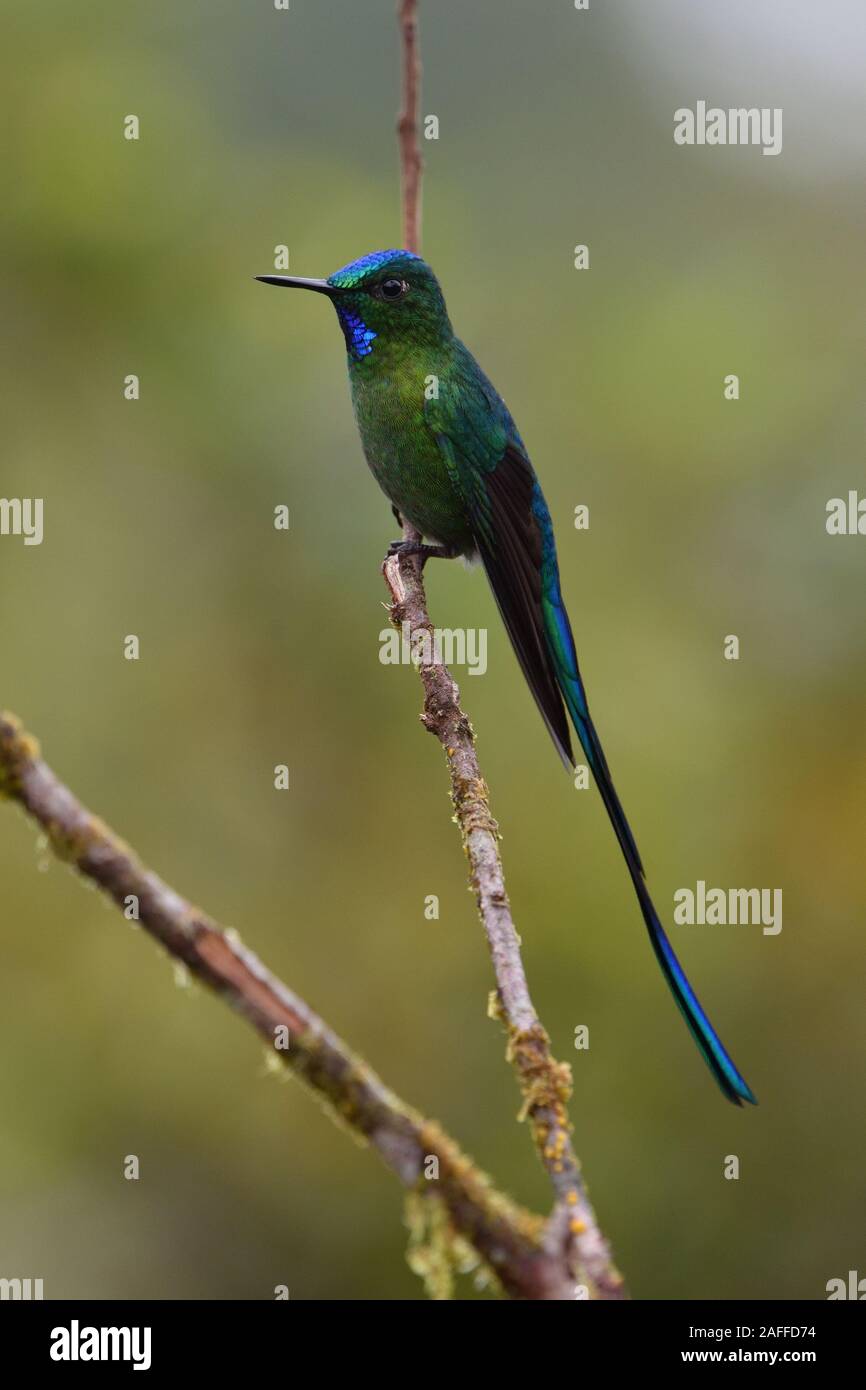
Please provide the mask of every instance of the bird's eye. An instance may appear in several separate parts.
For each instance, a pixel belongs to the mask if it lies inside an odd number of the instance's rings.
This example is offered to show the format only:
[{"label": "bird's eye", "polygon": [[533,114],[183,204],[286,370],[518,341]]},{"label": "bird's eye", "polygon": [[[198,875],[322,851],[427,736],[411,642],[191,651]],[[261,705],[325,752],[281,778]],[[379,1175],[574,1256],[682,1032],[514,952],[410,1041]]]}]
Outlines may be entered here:
[{"label": "bird's eye", "polygon": [[393,277],[385,280],[379,285],[379,293],[382,299],[392,302],[400,299],[407,293],[409,286],[407,282],[400,278]]}]

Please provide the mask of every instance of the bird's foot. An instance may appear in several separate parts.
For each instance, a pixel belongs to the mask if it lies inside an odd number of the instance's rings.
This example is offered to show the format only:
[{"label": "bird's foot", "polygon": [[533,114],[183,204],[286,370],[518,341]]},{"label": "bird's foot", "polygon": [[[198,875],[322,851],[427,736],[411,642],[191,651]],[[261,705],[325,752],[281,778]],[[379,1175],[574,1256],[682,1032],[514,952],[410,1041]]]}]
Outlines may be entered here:
[{"label": "bird's foot", "polygon": [[423,562],[430,558],[444,558],[451,559],[455,558],[455,552],[445,546],[402,540],[397,540],[390,543],[387,554],[391,557],[396,555],[401,557],[420,556]]}]

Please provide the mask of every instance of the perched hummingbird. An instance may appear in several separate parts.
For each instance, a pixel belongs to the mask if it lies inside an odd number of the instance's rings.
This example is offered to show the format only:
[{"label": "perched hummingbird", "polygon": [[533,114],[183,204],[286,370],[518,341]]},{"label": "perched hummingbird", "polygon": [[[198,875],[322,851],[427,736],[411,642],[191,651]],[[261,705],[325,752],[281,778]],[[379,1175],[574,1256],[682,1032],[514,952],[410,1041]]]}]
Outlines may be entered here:
[{"label": "perched hummingbird", "polygon": [[700,1050],[724,1094],[734,1103],[756,1100],[711,1025],[673,951],[650,898],[636,844],[617,795],[589,709],[561,591],[552,520],[529,456],[507,407],[470,352],[453,332],[440,285],[427,262],[406,250],[393,249],[370,253],[321,280],[272,275],[256,277],[267,284],[312,290],[332,300],[345,340],[353,405],[366,460],[399,519],[406,518],[430,543],[393,542],[390,553],[480,558],[522,670],[560,756],[569,770],[575,766],[567,710],[619,841],[658,963]]}]

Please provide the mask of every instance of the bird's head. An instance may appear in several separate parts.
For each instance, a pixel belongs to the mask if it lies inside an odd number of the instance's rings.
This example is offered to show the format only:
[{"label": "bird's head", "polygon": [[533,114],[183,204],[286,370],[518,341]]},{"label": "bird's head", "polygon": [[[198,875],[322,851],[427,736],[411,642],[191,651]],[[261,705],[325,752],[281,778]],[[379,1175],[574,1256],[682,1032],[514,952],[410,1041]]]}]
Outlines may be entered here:
[{"label": "bird's head", "polygon": [[435,275],[423,259],[405,250],[393,249],[371,253],[343,267],[324,280],[272,275],[256,277],[262,282],[283,287],[308,289],[328,296],[334,304],[345,338],[350,359],[359,363],[384,346],[412,348],[424,343],[436,342],[452,334],[443,295]]}]

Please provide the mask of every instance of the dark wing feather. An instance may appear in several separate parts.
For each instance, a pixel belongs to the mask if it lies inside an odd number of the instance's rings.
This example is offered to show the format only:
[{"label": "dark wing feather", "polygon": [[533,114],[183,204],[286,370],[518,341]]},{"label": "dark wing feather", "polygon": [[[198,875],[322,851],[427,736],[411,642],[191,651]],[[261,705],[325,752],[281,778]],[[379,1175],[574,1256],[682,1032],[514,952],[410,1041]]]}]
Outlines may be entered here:
[{"label": "dark wing feather", "polygon": [[545,634],[542,607],[542,538],[532,507],[535,476],[526,458],[511,445],[507,445],[501,460],[483,479],[493,540],[480,530],[476,537],[480,555],[505,626],[526,679],[561,758],[570,769],[574,762],[568,721]]},{"label": "dark wing feather", "polygon": [[545,631],[542,604],[542,536],[532,507],[536,478],[509,413],[494,388],[462,347],[448,389],[425,407],[428,424],[439,445],[456,490],[467,511],[477,548],[517,658],[560,756],[568,768],[574,765],[569,725]]}]

